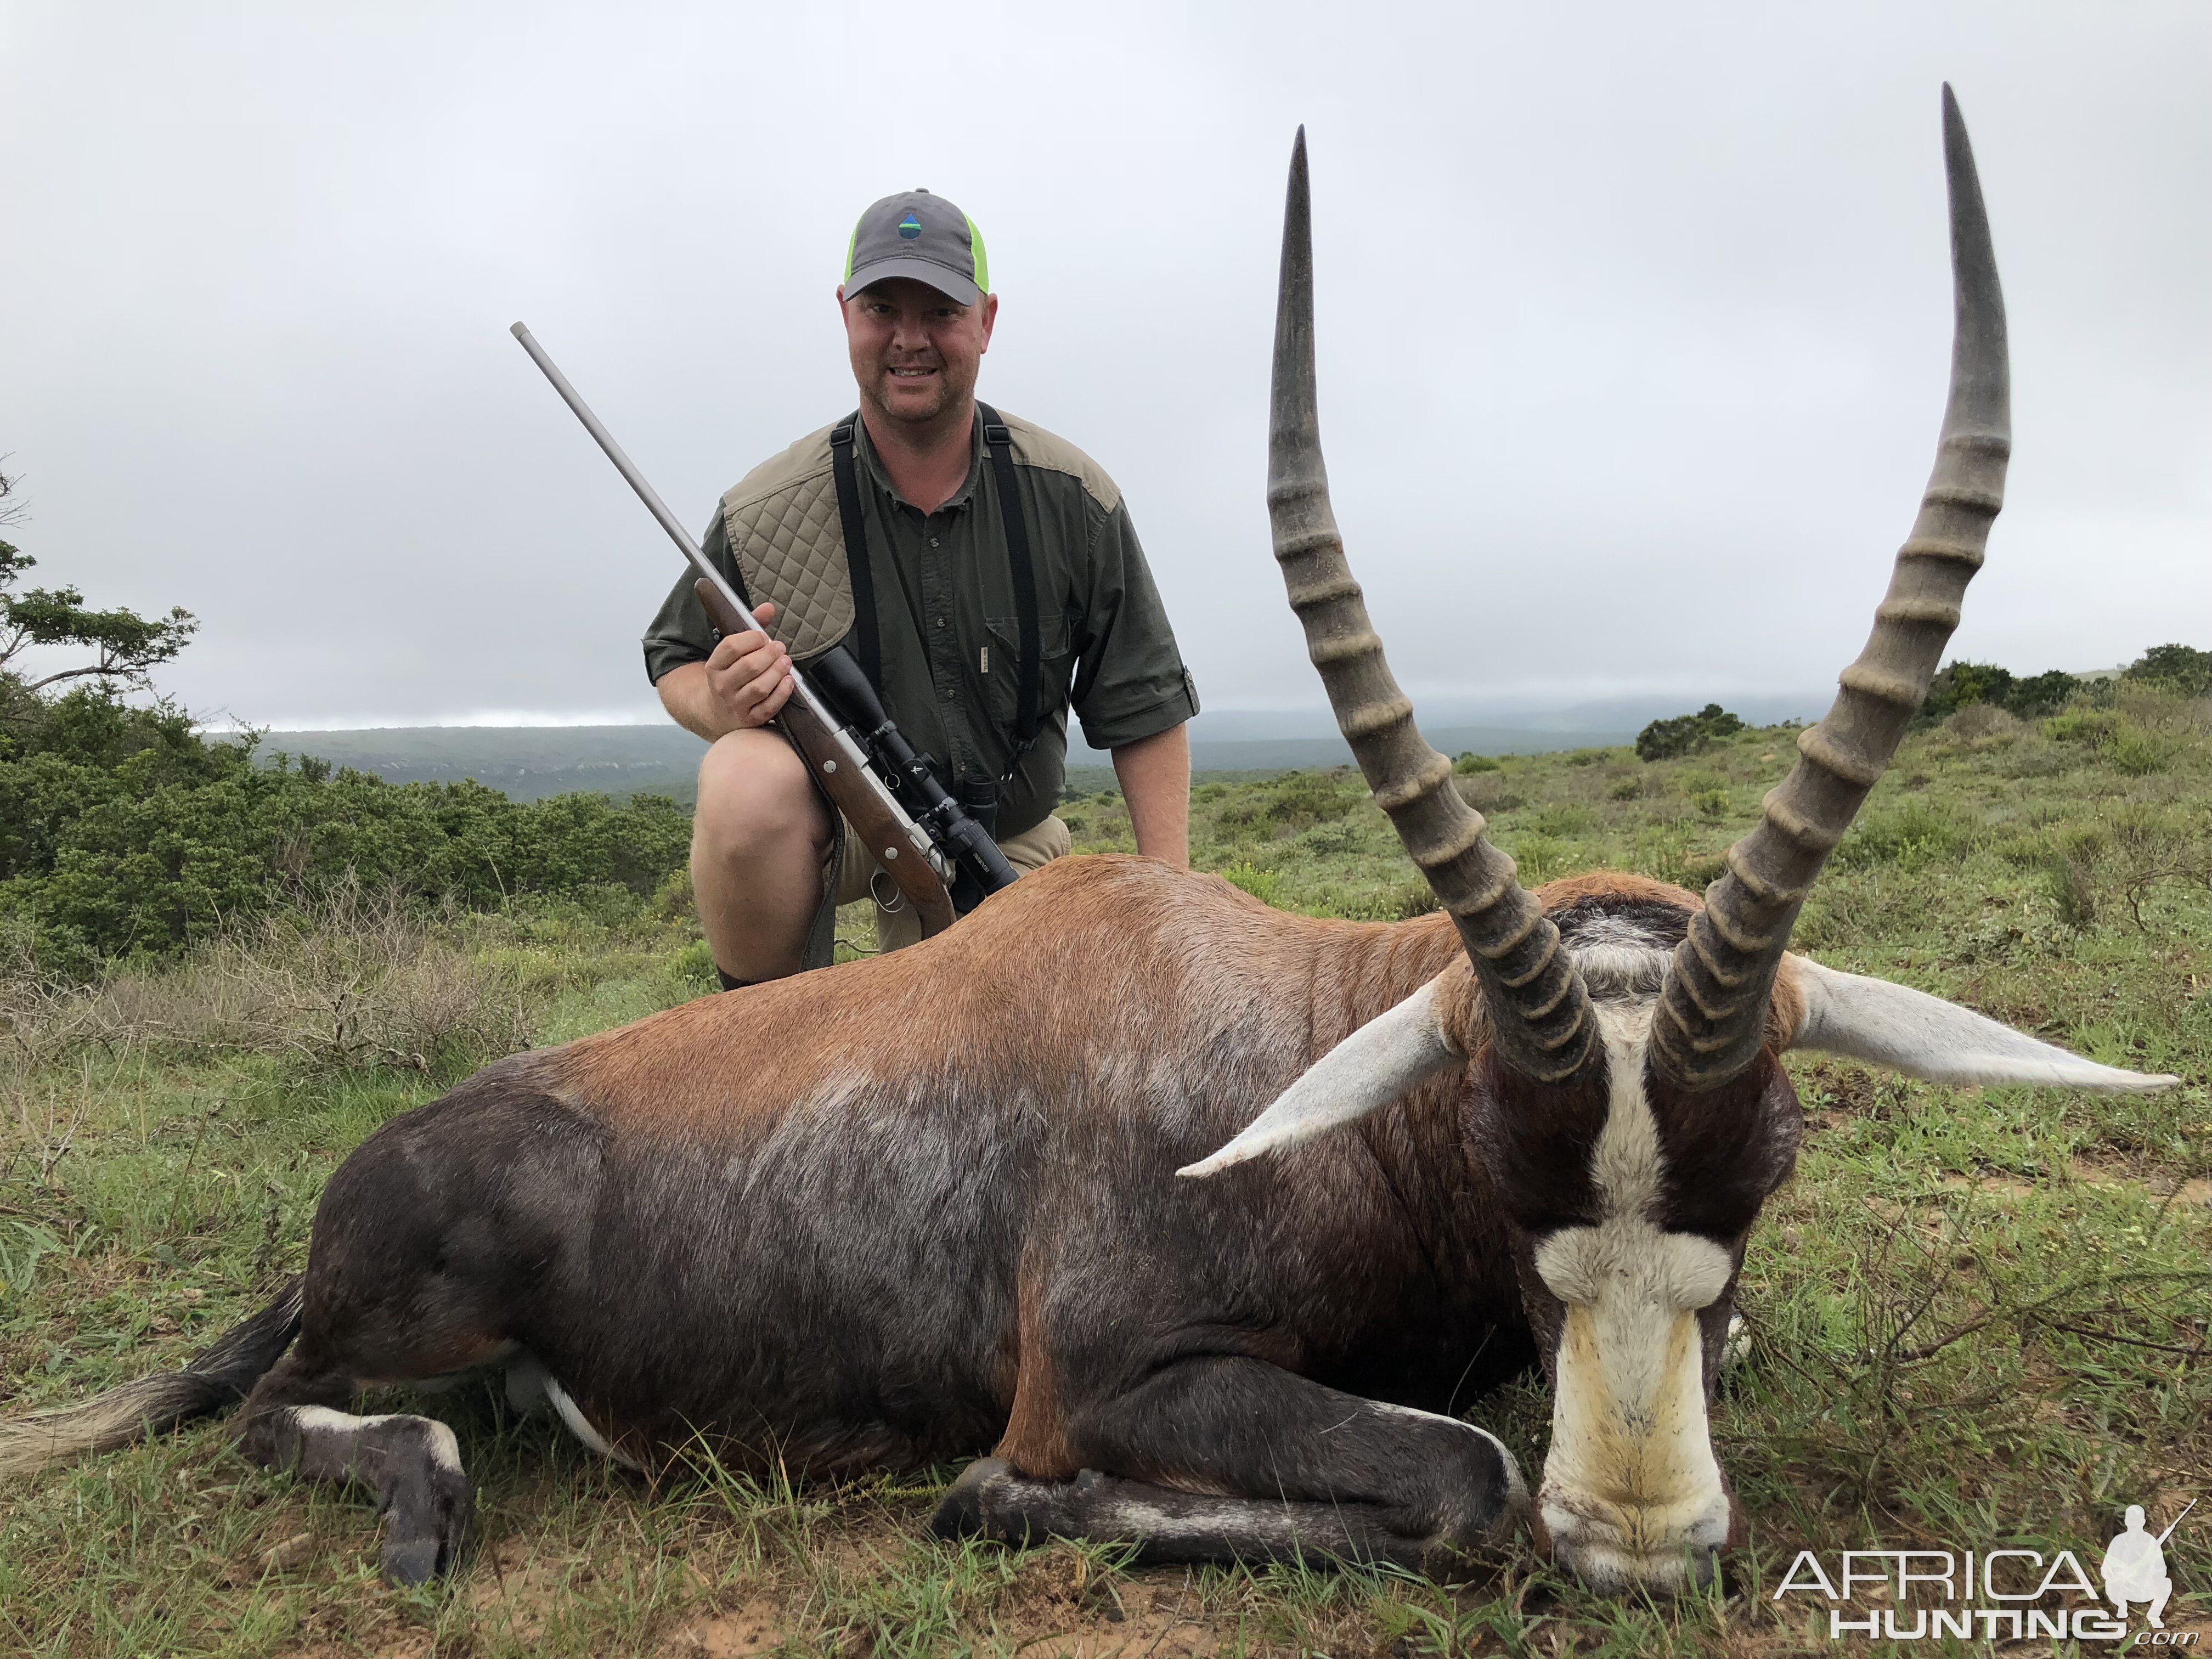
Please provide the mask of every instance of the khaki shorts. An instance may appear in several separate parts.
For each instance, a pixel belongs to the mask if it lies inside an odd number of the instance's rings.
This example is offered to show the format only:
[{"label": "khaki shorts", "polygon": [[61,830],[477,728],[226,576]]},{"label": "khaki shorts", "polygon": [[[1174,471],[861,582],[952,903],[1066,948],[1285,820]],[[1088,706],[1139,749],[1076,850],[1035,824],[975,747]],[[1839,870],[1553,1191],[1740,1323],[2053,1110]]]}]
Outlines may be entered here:
[{"label": "khaki shorts", "polygon": [[[894,908],[886,909],[878,897],[872,906],[879,951],[889,952],[917,942],[921,936],[919,917],[888,876],[874,880],[881,867],[848,822],[843,823],[844,847],[836,902],[840,906],[884,895],[894,900]],[[1026,874],[1072,851],[1072,836],[1066,823],[1049,815],[1035,826],[998,844],[1018,874]]]}]

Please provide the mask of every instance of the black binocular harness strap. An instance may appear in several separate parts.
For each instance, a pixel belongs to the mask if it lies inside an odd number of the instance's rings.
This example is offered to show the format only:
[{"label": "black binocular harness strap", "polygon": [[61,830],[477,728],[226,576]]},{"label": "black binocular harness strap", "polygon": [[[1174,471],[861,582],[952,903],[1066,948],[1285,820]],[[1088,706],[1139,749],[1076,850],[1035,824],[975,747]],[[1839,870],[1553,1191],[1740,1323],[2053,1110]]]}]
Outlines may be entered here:
[{"label": "black binocular harness strap", "polygon": [[[1035,743],[1041,728],[1042,647],[1034,562],[1012,453],[1012,434],[995,410],[979,403],[977,409],[1003,520],[1020,636],[1017,714],[1007,777]],[[861,670],[880,695],[882,687],[880,635],[854,459],[858,411],[830,432],[833,469],[855,613],[856,630]]]}]

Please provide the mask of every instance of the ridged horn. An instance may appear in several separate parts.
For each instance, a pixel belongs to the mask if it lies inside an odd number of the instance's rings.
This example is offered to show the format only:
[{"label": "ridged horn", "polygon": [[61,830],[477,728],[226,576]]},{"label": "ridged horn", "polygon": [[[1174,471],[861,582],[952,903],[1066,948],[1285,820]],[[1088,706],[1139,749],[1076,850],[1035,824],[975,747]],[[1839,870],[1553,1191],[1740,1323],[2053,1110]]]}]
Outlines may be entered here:
[{"label": "ridged horn", "polygon": [[1516,1073],[1540,1081],[1560,1081],[1580,1074],[1595,1052],[1595,1026],[1586,988],[1534,896],[1518,884],[1513,860],[1486,842],[1485,820],[1456,792],[1450,763],[1422,738],[1370,623],[1360,587],[1350,574],[1331,507],[1319,437],[1314,346],[1310,192],[1304,135],[1301,126],[1291,157],[1281,261],[1272,400],[1268,501],[1274,551],[1340,726],[1379,805],[1458,928],[1483,989],[1485,1007],[1498,1057]]},{"label": "ridged horn", "polygon": [[1762,822],[1735,845],[1668,968],[1653,1028],[1651,1056],[1663,1074],[1692,1091],[1717,1087],[1750,1065],[1763,1041],[1771,989],[1798,912],[1827,859],[1888,763],[1925,695],[1954,626],[1966,586],[1982,562],[1990,526],[2000,507],[2009,447],[2008,374],[2004,310],[1984,208],[1964,121],[1948,83],[1942,94],[1954,288],[1954,336],[1949,395],[1933,473],[1864,651],[1839,677],[1840,690],[1826,717],[1799,738],[1800,757],[1784,782],[1765,797]]}]

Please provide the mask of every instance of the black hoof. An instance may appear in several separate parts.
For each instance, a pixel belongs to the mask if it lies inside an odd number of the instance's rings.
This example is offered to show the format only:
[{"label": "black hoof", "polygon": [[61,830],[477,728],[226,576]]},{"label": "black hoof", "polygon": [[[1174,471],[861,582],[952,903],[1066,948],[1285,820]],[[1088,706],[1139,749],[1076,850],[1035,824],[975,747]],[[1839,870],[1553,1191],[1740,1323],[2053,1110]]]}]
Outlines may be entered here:
[{"label": "black hoof", "polygon": [[1012,1474],[1012,1466],[1004,1458],[983,1457],[970,1464],[946,1492],[927,1523],[930,1532],[942,1539],[998,1536],[989,1520],[987,1487]]},{"label": "black hoof", "polygon": [[413,1423],[392,1425],[393,1455],[386,1464],[380,1497],[387,1523],[381,1564],[385,1577],[399,1585],[418,1585],[453,1572],[459,1559],[473,1514],[473,1486],[452,1454],[450,1431],[416,1419]]},{"label": "black hoof", "polygon": [[384,1548],[381,1565],[383,1576],[389,1583],[407,1587],[420,1586],[439,1575],[441,1552],[437,1540],[432,1536],[388,1540]]},{"label": "black hoof", "polygon": [[387,1531],[382,1552],[382,1573],[388,1582],[413,1587],[450,1574],[459,1562],[466,1536],[473,1504],[465,1497],[455,1502],[452,1494],[441,1494],[442,1500],[429,1506],[433,1512],[404,1518],[395,1513]]}]

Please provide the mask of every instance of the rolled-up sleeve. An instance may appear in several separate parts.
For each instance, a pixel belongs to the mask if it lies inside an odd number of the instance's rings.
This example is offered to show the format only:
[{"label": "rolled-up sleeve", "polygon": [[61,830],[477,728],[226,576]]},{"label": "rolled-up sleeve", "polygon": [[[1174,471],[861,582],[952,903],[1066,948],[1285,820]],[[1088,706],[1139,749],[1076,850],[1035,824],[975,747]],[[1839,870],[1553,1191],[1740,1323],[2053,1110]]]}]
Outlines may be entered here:
[{"label": "rolled-up sleeve", "polygon": [[1085,740],[1094,749],[1110,750],[1157,735],[1189,720],[1200,711],[1194,684],[1185,666],[1125,503],[1119,501],[1094,532],[1090,551],[1086,636],[1078,641],[1079,665],[1071,689],[1070,705],[1079,719]]},{"label": "rolled-up sleeve", "polygon": [[[693,590],[695,574],[687,564],[649,625],[641,642],[648,681],[654,684],[676,667],[709,658],[719,638]],[[730,550],[722,514],[718,510],[701,542],[701,550],[743,596],[745,590]]]}]

